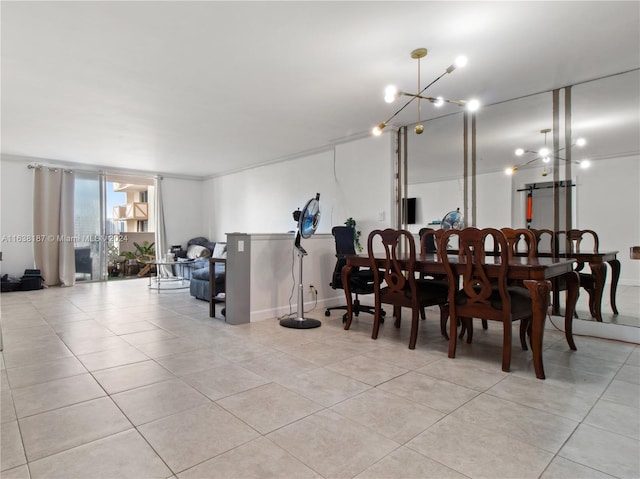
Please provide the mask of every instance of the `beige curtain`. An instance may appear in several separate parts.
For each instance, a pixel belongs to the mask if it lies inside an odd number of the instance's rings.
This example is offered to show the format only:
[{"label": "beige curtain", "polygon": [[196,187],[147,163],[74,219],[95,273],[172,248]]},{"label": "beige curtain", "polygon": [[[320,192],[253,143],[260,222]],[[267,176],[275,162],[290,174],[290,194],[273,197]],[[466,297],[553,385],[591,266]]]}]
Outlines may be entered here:
[{"label": "beige curtain", "polygon": [[[162,186],[163,177],[159,176],[154,179],[155,203],[155,243],[156,259],[159,261],[163,261],[168,250],[168,246],[166,238],[166,232],[164,214]],[[174,274],[170,266],[159,265],[157,268],[157,273],[159,277],[173,277]]]},{"label": "beige curtain", "polygon": [[73,237],[74,233],[74,173],[68,170],[38,166],[34,170],[34,239],[34,255],[36,268],[40,269],[46,285],[57,285],[72,286],[75,282],[75,258]]}]

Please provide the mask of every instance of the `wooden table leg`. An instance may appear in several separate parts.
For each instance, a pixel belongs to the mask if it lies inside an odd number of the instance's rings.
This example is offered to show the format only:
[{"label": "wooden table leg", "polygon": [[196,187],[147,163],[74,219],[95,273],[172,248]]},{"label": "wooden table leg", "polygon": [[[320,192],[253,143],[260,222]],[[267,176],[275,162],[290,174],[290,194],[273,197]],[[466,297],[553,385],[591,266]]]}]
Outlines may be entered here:
[{"label": "wooden table leg", "polygon": [[538,379],[545,379],[542,354],[542,347],[544,330],[551,288],[551,281],[524,280],[524,284],[530,292],[532,299],[532,311],[533,315],[532,322],[531,345],[535,374]]},{"label": "wooden table leg", "polygon": [[352,271],[352,267],[348,265],[344,266],[341,273],[342,277],[342,282],[345,294],[346,303],[347,309],[346,316],[346,320],[344,328],[345,330],[349,330],[351,324],[352,318],[352,298],[350,290],[350,278]]},{"label": "wooden table leg", "polygon": [[558,285],[558,278],[553,278],[552,282],[553,286],[552,314],[554,315],[558,315],[560,310],[560,293]]},{"label": "wooden table leg", "polygon": [[610,292],[610,297],[611,307],[614,314],[619,314],[617,309],[616,302],[616,294],[618,282],[620,275],[621,268],[620,261],[615,259],[608,262],[611,268],[612,272],[612,278]]},{"label": "wooden table leg", "polygon": [[590,267],[594,278],[595,288],[593,302],[593,309],[592,313],[598,322],[602,322],[601,306],[604,287],[606,279],[606,263],[590,263]]},{"label": "wooden table leg", "polygon": [[567,342],[571,350],[577,350],[572,334],[572,322],[579,293],[580,280],[578,272],[571,272],[564,275],[567,288],[567,295],[565,317],[565,334]]}]

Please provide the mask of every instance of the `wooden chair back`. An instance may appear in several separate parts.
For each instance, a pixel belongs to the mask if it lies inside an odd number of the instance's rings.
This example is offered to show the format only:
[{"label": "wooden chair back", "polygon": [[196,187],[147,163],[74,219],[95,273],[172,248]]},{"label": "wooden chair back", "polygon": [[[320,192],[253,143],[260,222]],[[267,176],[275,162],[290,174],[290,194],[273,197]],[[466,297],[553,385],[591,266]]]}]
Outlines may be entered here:
[{"label": "wooden chair back", "polygon": [[[449,298],[450,316],[499,320],[509,320],[511,307],[509,295],[507,289],[507,277],[509,257],[509,247],[504,234],[499,230],[492,228],[479,229],[471,227],[460,230],[447,230],[442,236],[440,245],[446,245],[450,238],[457,237],[459,246],[458,253],[458,261],[464,264],[461,275],[462,289],[458,293],[454,288],[450,288]],[[442,255],[442,260],[450,282],[454,282],[456,277],[448,255]],[[496,271],[490,276],[488,269],[489,264]]]},{"label": "wooden chair back", "polygon": [[420,251],[422,255],[433,253],[438,253],[438,258],[440,254],[439,245],[440,239],[445,230],[439,229],[438,230],[430,228],[422,228],[420,231]]},{"label": "wooden chair back", "polygon": [[[397,230],[389,228],[384,230],[373,230],[368,237],[368,253],[372,270],[374,274],[375,291],[376,299],[383,303],[418,308],[418,297],[416,289],[415,269],[416,255],[415,241],[411,233],[406,230]],[[384,252],[384,261],[382,265],[377,262],[375,256],[381,245]],[[401,257],[405,260],[400,263],[401,255],[400,249],[403,241],[407,248],[407,253]],[[385,287],[381,286],[382,279],[386,283]]]},{"label": "wooden chair back", "polygon": [[599,239],[595,231],[588,229],[581,230],[579,229],[572,229],[567,231],[563,230],[555,232],[556,242],[555,240],[556,251],[560,256],[565,253],[573,253],[588,252],[586,251],[597,253],[599,248]]},{"label": "wooden chair back", "polygon": [[547,257],[553,257],[557,255],[556,235],[555,232],[549,229],[529,229],[534,235],[536,242],[537,255]]},{"label": "wooden chair back", "polygon": [[510,257],[525,256],[523,257],[535,258],[537,255],[537,243],[535,235],[529,229],[523,228],[519,228],[515,229],[511,228],[502,228],[501,230],[505,236],[508,246],[508,250]]}]

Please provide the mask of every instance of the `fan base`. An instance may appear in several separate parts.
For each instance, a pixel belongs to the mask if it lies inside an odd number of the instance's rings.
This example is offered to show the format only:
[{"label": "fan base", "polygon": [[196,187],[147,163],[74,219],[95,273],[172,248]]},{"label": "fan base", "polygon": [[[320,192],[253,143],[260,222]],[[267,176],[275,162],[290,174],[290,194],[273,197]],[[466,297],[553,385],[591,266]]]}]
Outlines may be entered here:
[{"label": "fan base", "polygon": [[291,318],[287,319],[280,320],[280,325],[284,327],[296,329],[309,329],[319,327],[321,326],[321,322],[318,320],[306,318]]}]

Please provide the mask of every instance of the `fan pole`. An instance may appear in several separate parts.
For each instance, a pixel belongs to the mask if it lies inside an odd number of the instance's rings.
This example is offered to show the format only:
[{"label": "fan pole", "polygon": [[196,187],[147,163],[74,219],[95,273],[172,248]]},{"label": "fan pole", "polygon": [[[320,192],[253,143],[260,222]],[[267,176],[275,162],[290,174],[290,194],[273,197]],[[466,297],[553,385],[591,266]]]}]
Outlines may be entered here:
[{"label": "fan pole", "polygon": [[321,326],[321,322],[319,320],[307,318],[304,317],[304,298],[303,275],[303,257],[307,253],[298,249],[299,267],[299,276],[298,297],[297,314],[295,318],[282,319],[279,324],[284,327],[298,329],[309,329]]}]

